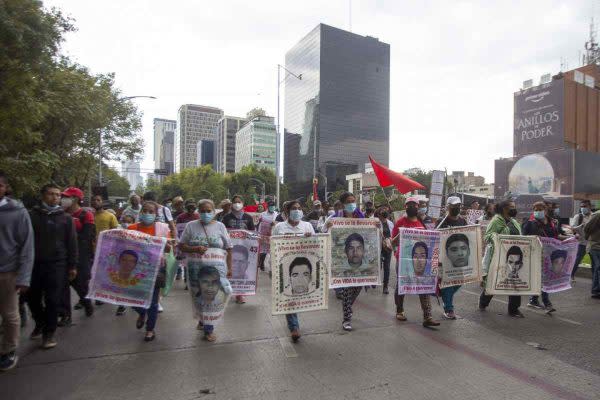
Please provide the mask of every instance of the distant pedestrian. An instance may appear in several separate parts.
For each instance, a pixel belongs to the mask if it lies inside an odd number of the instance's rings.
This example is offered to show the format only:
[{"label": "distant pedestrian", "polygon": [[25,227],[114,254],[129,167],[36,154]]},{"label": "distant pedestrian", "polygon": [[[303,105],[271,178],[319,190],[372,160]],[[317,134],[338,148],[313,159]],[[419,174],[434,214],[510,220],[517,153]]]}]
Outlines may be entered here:
[{"label": "distant pedestrian", "polygon": [[141,197],[136,194],[132,194],[129,199],[129,204],[126,208],[121,214],[121,222],[124,222],[124,217],[129,216],[133,218],[133,223],[137,222],[141,209]]},{"label": "distant pedestrian", "polygon": [[591,290],[592,298],[600,299],[600,211],[596,211],[592,216],[584,228],[585,239],[588,240],[587,249],[590,255],[592,263],[592,286]]},{"label": "distant pedestrian", "polygon": [[570,224],[573,231],[579,242],[577,255],[572,273],[572,279],[574,280],[576,272],[582,260],[587,253],[587,246],[588,242],[585,238],[584,229],[585,225],[589,222],[592,216],[592,209],[590,200],[581,200],[579,210],[570,221]]}]

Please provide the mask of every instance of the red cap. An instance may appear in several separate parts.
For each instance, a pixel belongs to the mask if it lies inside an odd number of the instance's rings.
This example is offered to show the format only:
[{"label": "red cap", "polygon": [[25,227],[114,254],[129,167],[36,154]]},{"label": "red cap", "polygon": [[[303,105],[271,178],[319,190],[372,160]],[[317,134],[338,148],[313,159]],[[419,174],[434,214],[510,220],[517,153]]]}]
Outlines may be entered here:
[{"label": "red cap", "polygon": [[80,201],[83,201],[84,195],[83,191],[78,188],[74,187],[70,187],[68,188],[62,192],[62,195],[66,197],[76,197],[80,199]]}]

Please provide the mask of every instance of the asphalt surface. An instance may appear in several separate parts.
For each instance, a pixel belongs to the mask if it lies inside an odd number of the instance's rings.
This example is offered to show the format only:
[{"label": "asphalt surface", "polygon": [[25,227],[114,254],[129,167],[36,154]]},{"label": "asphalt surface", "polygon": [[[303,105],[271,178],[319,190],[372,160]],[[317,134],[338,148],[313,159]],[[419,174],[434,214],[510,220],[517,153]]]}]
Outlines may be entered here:
[{"label": "asphalt surface", "polygon": [[[590,279],[579,278],[572,290],[551,296],[558,311],[552,316],[527,308],[523,296],[524,319],[514,319],[506,315],[506,296],[497,296],[485,312],[478,311],[477,300],[480,289],[474,285],[462,288],[455,297],[458,321],[443,321],[439,329],[426,329],[421,326],[421,314],[417,296],[407,296],[405,305],[409,322],[396,322],[392,295],[383,296],[379,288],[362,292],[354,306],[353,333],[341,330],[341,304],[330,291],[330,310],[300,314],[302,338],[298,344],[291,344],[283,316],[270,316],[270,284],[267,274],[261,273],[259,279],[259,295],[250,297],[245,305],[229,304],[223,324],[216,328],[217,343],[204,342],[191,316],[191,304],[182,282],[178,281],[171,295],[162,301],[165,310],[159,317],[156,341],[143,343],[143,332],[135,329],[136,314],[130,309],[123,317],[114,317],[115,305],[98,306],[94,316],[89,318],[74,310],[75,325],[57,331],[58,346],[51,350],[40,350],[38,341],[28,340],[32,323],[23,330],[20,364],[15,370],[0,374],[0,396],[2,400],[119,399],[339,399],[600,399],[600,300],[590,299]],[[441,317],[441,309],[433,298],[435,318]]]}]

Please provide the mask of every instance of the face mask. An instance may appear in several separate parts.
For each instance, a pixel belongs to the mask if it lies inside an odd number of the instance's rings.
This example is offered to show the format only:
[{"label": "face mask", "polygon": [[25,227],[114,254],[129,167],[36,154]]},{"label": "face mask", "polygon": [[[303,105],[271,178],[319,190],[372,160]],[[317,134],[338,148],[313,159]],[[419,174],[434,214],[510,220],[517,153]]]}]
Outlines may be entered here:
[{"label": "face mask", "polygon": [[207,224],[211,222],[214,216],[212,212],[202,212],[201,214],[200,212],[200,217],[201,221],[203,224]]},{"label": "face mask", "polygon": [[185,209],[187,210],[187,212],[191,214],[192,213],[195,211],[195,207],[189,207]]},{"label": "face mask", "polygon": [[543,220],[545,217],[545,212],[543,211],[534,211],[534,213],[533,214],[535,219],[539,220]]},{"label": "face mask", "polygon": [[590,212],[589,208],[585,207],[581,207],[580,210],[581,213],[585,215],[586,215]]},{"label": "face mask", "polygon": [[243,203],[233,203],[232,208],[234,209],[232,210],[238,211],[242,210],[243,206]]},{"label": "face mask", "polygon": [[156,216],[157,215],[151,214],[141,214],[139,218],[142,223],[146,225],[149,225],[155,222]]},{"label": "face mask", "polygon": [[356,209],[356,203],[348,203],[344,205],[344,210],[349,213],[353,213]]},{"label": "face mask", "polygon": [[301,210],[290,210],[290,212],[289,219],[293,221],[300,221],[303,216],[303,211]]},{"label": "face mask", "polygon": [[428,213],[427,212],[427,208],[426,207],[424,208],[419,208],[419,213],[424,214]]},{"label": "face mask", "polygon": [[332,216],[335,215],[335,210],[328,210],[328,216]]},{"label": "face mask", "polygon": [[460,213],[460,209],[458,208],[450,208],[449,210],[449,214],[454,217],[459,215]]},{"label": "face mask", "polygon": [[167,203],[166,206],[167,208],[171,208],[172,207],[172,203]]},{"label": "face mask", "polygon": [[510,209],[508,213],[510,217],[514,218],[515,217],[516,217],[518,213],[517,209]]},{"label": "face mask", "polygon": [[418,210],[414,208],[407,208],[406,211],[407,216],[413,218],[411,217],[416,217],[418,214]]},{"label": "face mask", "polygon": [[273,213],[275,210],[275,206],[268,206],[268,211],[269,213]]},{"label": "face mask", "polygon": [[67,209],[71,207],[73,203],[73,200],[70,198],[61,198],[61,206],[65,209]]},{"label": "face mask", "polygon": [[555,216],[559,216],[560,212],[560,208],[556,208],[555,210],[554,208],[553,215]]}]

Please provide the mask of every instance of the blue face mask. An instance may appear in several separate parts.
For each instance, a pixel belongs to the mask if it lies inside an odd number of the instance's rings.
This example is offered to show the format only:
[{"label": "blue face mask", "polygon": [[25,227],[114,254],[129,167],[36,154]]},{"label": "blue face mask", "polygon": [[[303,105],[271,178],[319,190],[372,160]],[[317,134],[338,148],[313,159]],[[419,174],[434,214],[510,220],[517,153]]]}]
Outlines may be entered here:
[{"label": "blue face mask", "polygon": [[291,210],[290,212],[289,219],[293,221],[298,221],[302,219],[303,215],[303,211],[301,210]]},{"label": "blue face mask", "polygon": [[156,215],[152,214],[140,214],[139,218],[142,223],[146,225],[149,225],[155,222],[156,218]]},{"label": "blue face mask", "polygon": [[545,217],[545,211],[534,211],[534,218],[538,220],[543,220]]},{"label": "blue face mask", "polygon": [[268,206],[268,211],[269,213],[273,213],[275,210],[275,206]]},{"label": "blue face mask", "polygon": [[559,216],[560,212],[560,208],[555,208],[553,212],[555,216]]},{"label": "blue face mask", "polygon": [[590,212],[589,208],[585,207],[581,207],[580,210],[581,213],[585,215],[586,215]]},{"label": "blue face mask", "polygon": [[353,213],[356,209],[356,203],[348,203],[344,205],[344,210],[349,213]]},{"label": "blue face mask", "polygon": [[419,208],[419,213],[424,214],[428,213],[427,212],[427,208]]},{"label": "blue face mask", "polygon": [[200,212],[200,217],[201,221],[203,224],[207,224],[211,222],[212,221],[214,216],[212,212],[202,212],[201,214]]}]

